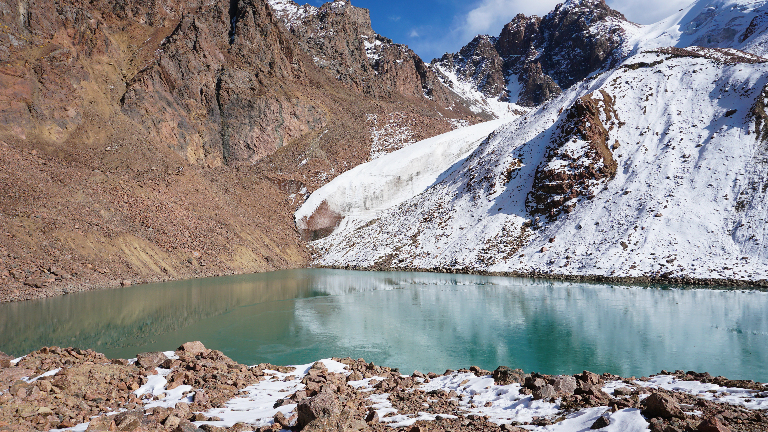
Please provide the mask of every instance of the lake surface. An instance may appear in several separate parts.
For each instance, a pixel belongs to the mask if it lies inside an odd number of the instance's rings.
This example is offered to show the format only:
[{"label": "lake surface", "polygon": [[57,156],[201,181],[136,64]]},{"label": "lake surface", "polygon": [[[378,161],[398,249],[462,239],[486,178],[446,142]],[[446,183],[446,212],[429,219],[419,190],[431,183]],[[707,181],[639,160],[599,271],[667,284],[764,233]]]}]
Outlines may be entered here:
[{"label": "lake surface", "polygon": [[666,370],[694,370],[739,379],[768,380],[768,293],[756,291],[647,288],[483,276],[396,272],[378,273],[309,269],[158,284],[76,294],[19,303],[0,304],[0,351],[19,356],[48,345],[92,348],[112,358],[132,358],[139,352],[173,350],[185,341],[198,340],[242,363],[303,364],[331,356],[361,358],[410,373],[414,370],[439,372],[476,365],[493,371],[499,364],[547,374],[576,373],[586,370],[638,377]]}]

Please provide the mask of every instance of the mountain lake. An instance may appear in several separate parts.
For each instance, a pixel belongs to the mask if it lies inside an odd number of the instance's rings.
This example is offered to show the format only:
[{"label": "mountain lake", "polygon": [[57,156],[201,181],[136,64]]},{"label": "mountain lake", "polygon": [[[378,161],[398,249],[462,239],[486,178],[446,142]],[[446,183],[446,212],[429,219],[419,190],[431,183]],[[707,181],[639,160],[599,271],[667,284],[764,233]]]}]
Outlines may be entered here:
[{"label": "mountain lake", "polygon": [[303,364],[329,357],[361,358],[408,373],[464,368],[474,365],[491,370],[500,365],[548,374],[573,374],[586,370],[638,377],[666,370],[690,370],[737,379],[768,380],[768,293],[761,291],[683,287],[649,287],[567,282],[535,279],[408,272],[360,272],[320,269],[307,269],[146,285],[74,294],[40,300],[0,304],[0,350],[18,357],[45,346],[90,348],[113,358],[132,358],[139,352],[173,350],[184,342],[198,340],[243,364],[270,363],[280,365]]}]

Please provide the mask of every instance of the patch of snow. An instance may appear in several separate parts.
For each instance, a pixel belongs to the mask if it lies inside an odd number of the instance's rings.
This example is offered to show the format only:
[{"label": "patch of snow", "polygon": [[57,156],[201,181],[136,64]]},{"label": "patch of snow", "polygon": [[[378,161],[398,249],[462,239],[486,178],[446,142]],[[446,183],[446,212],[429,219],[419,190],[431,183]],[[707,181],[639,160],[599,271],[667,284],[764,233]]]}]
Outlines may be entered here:
[{"label": "patch of snow", "polygon": [[471,110],[476,114],[484,112],[490,114],[499,119],[505,119],[510,120],[516,118],[519,112],[525,112],[527,109],[516,104],[510,103],[494,98],[490,98],[477,90],[476,86],[473,82],[460,79],[453,70],[450,70],[438,64],[432,66],[446,85],[466,102]]},{"label": "patch of snow", "polygon": [[61,369],[62,368],[58,368],[51,370],[33,378],[25,377],[21,379],[26,382],[31,384],[44,377],[48,377],[56,375]]},{"label": "patch of snow", "polygon": [[[631,28],[629,42],[634,54],[646,50],[671,46],[678,47],[700,46],[705,47],[734,48],[762,56],[768,55],[768,47],[765,43],[768,38],[765,31],[768,26],[768,20],[761,19],[768,11],[768,3],[764,0],[698,0],[687,7],[665,19],[650,25]],[[744,38],[751,23],[753,27],[750,37]]]},{"label": "patch of snow", "polygon": [[635,381],[638,386],[653,388],[661,388],[672,391],[683,392],[701,398],[715,402],[741,406],[748,409],[759,410],[768,410],[768,398],[756,398],[757,391],[750,390],[739,388],[729,388],[710,383],[704,383],[697,381],[685,381],[679,380],[673,376],[665,375],[661,375],[650,378],[650,381]]},{"label": "patch of snow", "polygon": [[301,6],[296,3],[292,0],[268,0],[268,2],[279,19],[290,29],[294,28],[299,25],[308,16],[317,14],[319,10],[318,8],[308,4]]}]

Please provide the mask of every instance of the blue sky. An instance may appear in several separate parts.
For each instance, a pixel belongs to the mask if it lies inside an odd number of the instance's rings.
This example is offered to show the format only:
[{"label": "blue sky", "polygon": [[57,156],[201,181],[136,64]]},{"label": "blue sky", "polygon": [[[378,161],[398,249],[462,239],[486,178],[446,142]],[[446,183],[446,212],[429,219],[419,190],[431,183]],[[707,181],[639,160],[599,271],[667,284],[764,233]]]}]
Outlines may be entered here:
[{"label": "blue sky", "polygon": [[[544,15],[564,0],[387,0],[351,0],[352,5],[369,9],[373,28],[376,32],[392,39],[397,43],[407,44],[427,62],[447,52],[456,52],[477,34],[488,34],[497,36],[504,25],[518,13]],[[691,0],[606,0],[610,6],[623,13],[629,20],[643,24],[653,23],[690,4]],[[319,0],[311,0],[310,3],[318,6],[324,2]]]}]

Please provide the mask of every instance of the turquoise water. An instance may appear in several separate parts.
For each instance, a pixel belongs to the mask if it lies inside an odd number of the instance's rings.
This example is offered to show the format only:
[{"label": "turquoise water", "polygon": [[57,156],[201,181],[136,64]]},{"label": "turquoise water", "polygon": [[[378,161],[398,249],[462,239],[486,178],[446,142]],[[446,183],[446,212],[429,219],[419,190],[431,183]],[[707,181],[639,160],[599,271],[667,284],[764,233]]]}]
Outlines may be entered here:
[{"label": "turquoise water", "polygon": [[240,363],[300,364],[331,356],[361,358],[399,369],[406,374],[414,370],[439,372],[475,365],[491,370],[501,365],[549,374],[576,373],[585,370],[631,376],[649,375],[663,369],[704,371],[734,379],[768,380],[768,292],[698,289],[662,289],[496,277],[397,272],[380,273],[309,269],[148,285],[122,289],[75,294],[49,299],[0,305],[0,350],[17,356],[50,345],[90,348],[112,357],[130,358],[143,351],[172,350],[185,341],[200,340],[209,348],[219,349]]}]

